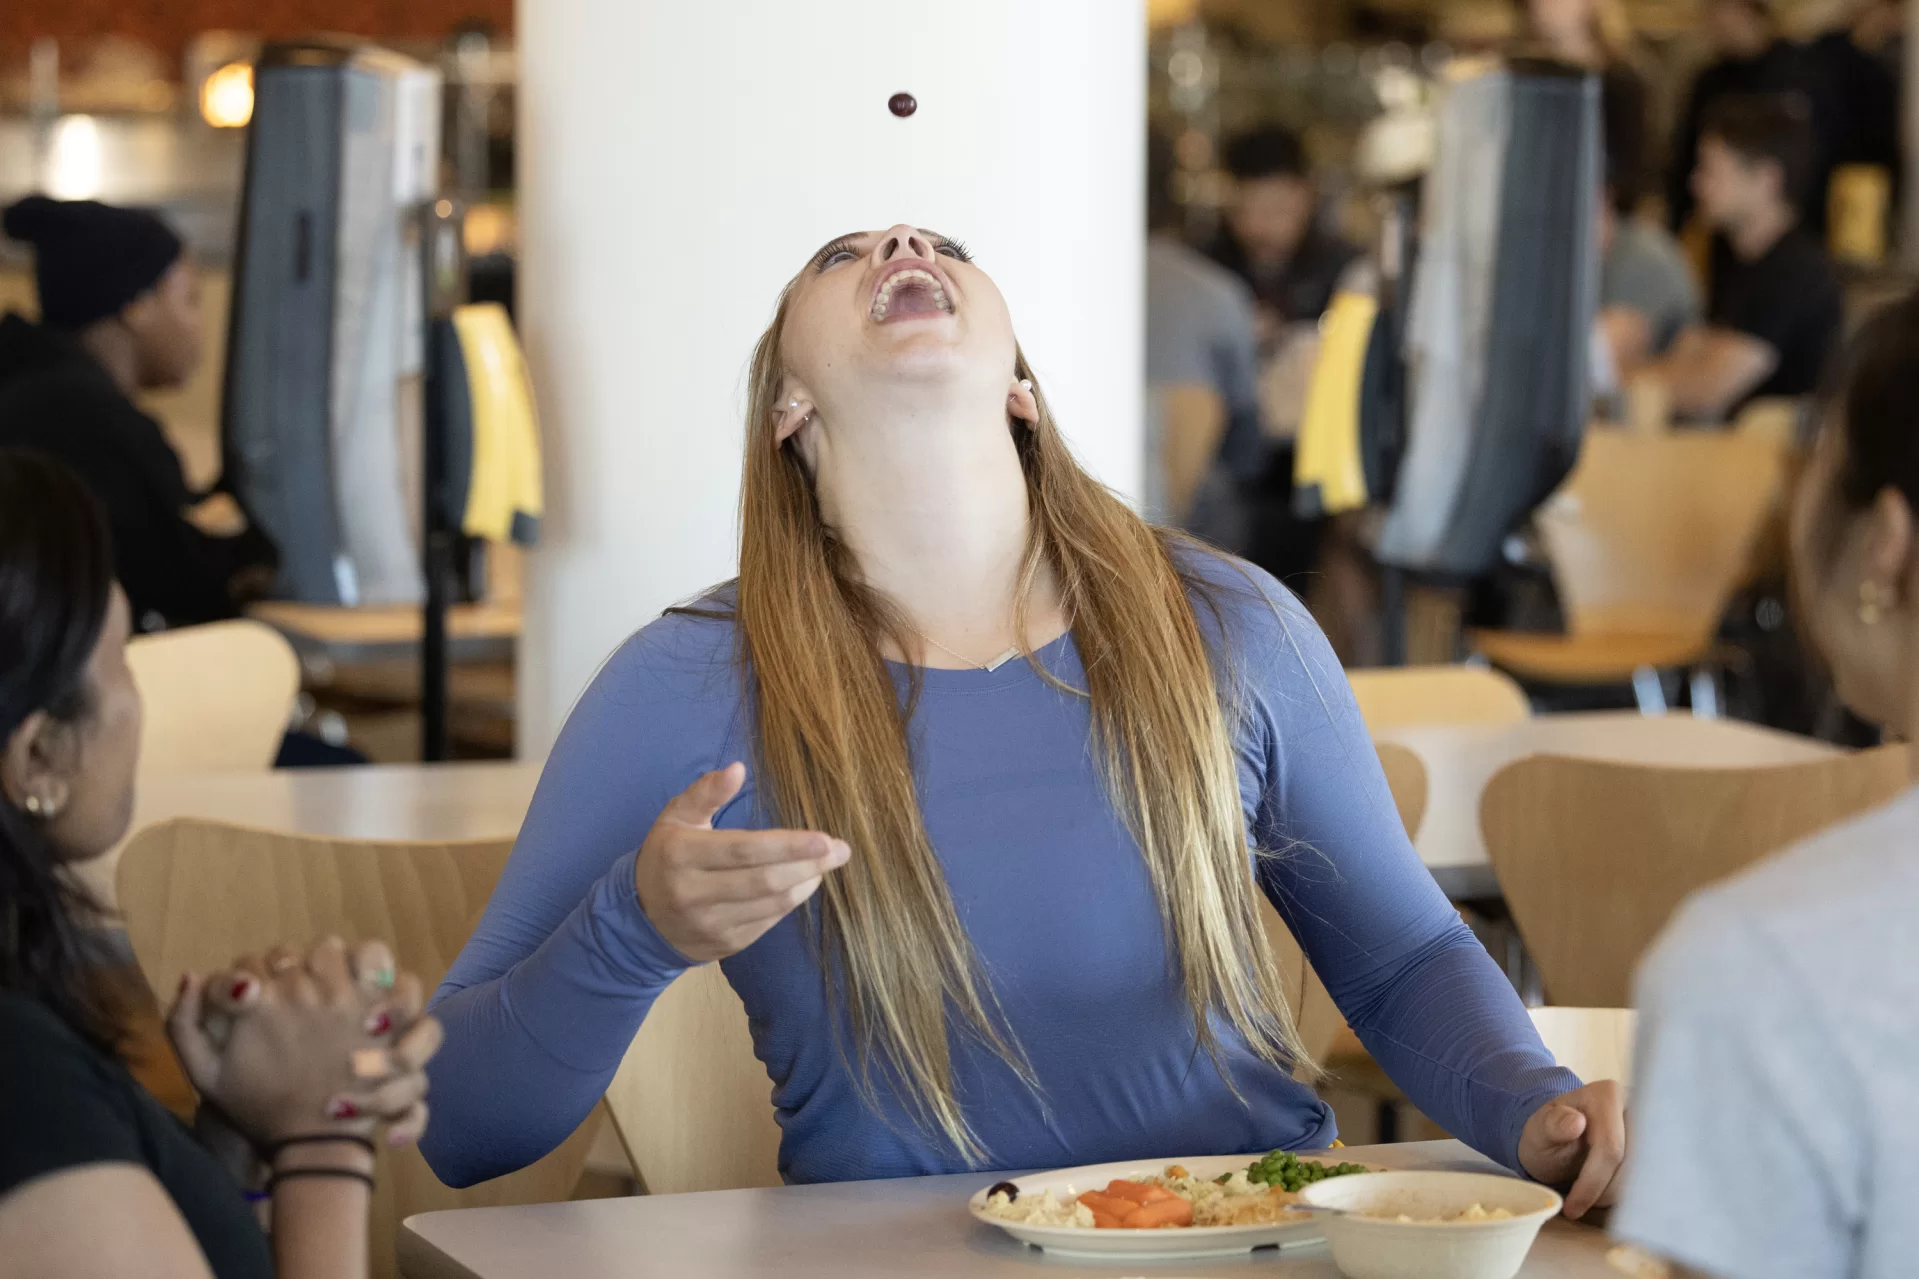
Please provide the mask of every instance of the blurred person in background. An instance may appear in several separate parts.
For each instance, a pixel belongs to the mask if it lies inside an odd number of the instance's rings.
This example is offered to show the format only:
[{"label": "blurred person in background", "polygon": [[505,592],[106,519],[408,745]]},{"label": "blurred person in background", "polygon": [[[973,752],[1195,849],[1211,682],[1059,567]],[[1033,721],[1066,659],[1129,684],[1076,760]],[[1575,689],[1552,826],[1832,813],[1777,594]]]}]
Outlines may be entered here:
[{"label": "blurred person in background", "polygon": [[1213,259],[1245,280],[1252,289],[1259,308],[1263,345],[1269,345],[1285,325],[1316,322],[1326,309],[1343,272],[1359,257],[1360,250],[1325,229],[1321,224],[1318,186],[1297,133],[1279,126],[1264,126],[1230,139],[1224,150],[1225,166],[1234,181],[1224,229],[1209,250]]},{"label": "blurred person in background", "polygon": [[34,246],[40,323],[9,312],[0,322],[0,446],[30,448],[59,457],[78,472],[105,506],[114,536],[117,575],[132,602],[135,630],[146,631],[228,618],[270,584],[277,557],[273,547],[227,495],[194,492],[159,423],[139,408],[134,398],[144,391],[180,386],[192,375],[203,355],[198,276],[177,235],[152,213],[86,201],[62,202],[31,195],[5,210],[5,234]]},{"label": "blurred person in background", "polygon": [[1148,238],[1146,254],[1146,373],[1148,400],[1145,516],[1152,522],[1178,526],[1226,549],[1245,552],[1245,520],[1237,489],[1263,472],[1266,451],[1259,424],[1257,339],[1252,291],[1243,281],[1180,240],[1181,211],[1170,190],[1175,170],[1170,142],[1155,132],[1148,141]]},{"label": "blurred person in background", "polygon": [[1679,242],[1664,227],[1621,206],[1610,183],[1603,194],[1598,221],[1601,258],[1599,324],[1609,346],[1613,367],[1621,377],[1629,376],[1648,361],[1668,354],[1682,332],[1698,324],[1702,315],[1699,291]]},{"label": "blurred person in background", "polygon": [[1666,383],[1673,410],[1680,417],[1721,420],[1755,397],[1802,396],[1816,390],[1843,328],[1843,298],[1839,279],[1819,240],[1802,223],[1799,203],[1811,180],[1811,129],[1802,106],[1795,98],[1774,96],[1721,98],[1703,125],[1693,186],[1702,216],[1722,237],[1715,247],[1705,324],[1682,333],[1668,356],[1653,367]]},{"label": "blurred person in background", "polygon": [[[1681,909],[1640,970],[1635,1000],[1641,1015],[1632,1101],[1634,1153],[1611,1229],[1691,1269],[1727,1279],[1891,1279],[1912,1274],[1919,1251],[1919,1162],[1919,950],[1911,920],[1919,890],[1919,788],[1701,892]],[[1919,732],[1919,434],[1919,298],[1907,298],[1869,321],[1848,353],[1831,409],[1794,504],[1791,526],[1792,571],[1808,634],[1830,667],[1840,696],[1854,712],[1908,742]],[[1781,1175],[1790,1177],[1790,1206],[1780,1200]]]},{"label": "blurred person in background", "polygon": [[1698,74],[1682,112],[1671,149],[1667,188],[1669,226],[1676,232],[1684,231],[1696,208],[1692,177],[1698,165],[1701,139],[1715,104],[1725,97],[1761,95],[1796,95],[1802,98],[1813,127],[1806,192],[1813,197],[1804,209],[1806,223],[1817,231],[1825,226],[1824,194],[1838,148],[1833,112],[1807,52],[1781,35],[1772,0],[1705,0],[1701,17],[1716,60]]}]

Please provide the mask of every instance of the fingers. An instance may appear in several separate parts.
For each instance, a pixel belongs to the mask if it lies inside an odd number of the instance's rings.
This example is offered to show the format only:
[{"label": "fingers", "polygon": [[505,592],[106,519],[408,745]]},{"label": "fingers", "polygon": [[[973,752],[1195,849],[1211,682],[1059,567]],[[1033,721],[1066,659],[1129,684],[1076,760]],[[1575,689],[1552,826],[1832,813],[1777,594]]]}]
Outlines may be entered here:
[{"label": "fingers", "polygon": [[1622,1095],[1616,1083],[1607,1082],[1590,1086],[1581,1100],[1581,1116],[1584,1121],[1585,1156],[1577,1178],[1566,1197],[1565,1215],[1575,1218],[1582,1216],[1594,1206],[1611,1202],[1616,1193],[1616,1186],[1626,1153],[1626,1128]]},{"label": "fingers", "polygon": [[314,946],[306,958],[305,967],[307,975],[315,984],[321,998],[331,1001],[346,999],[356,991],[357,983],[350,969],[345,944],[338,936],[329,936]]},{"label": "fingers", "polygon": [[401,1117],[413,1106],[425,1098],[429,1081],[423,1072],[409,1071],[369,1089],[345,1092],[336,1097],[327,1107],[327,1116],[334,1119],[365,1117],[383,1120]]},{"label": "fingers", "polygon": [[232,1017],[242,1016],[267,993],[267,986],[256,970],[240,969],[236,969],[210,975],[202,984],[202,1006],[206,1013]]},{"label": "fingers", "polygon": [[183,973],[177,996],[166,1018],[167,1034],[190,1081],[203,1092],[210,1088],[219,1071],[219,1051],[203,1024],[205,981],[195,973]]},{"label": "fingers", "polygon": [[438,1051],[444,1039],[444,1029],[435,1017],[422,1017],[394,1044],[388,1053],[397,1068],[416,1072],[422,1070]]},{"label": "fingers", "polygon": [[388,1147],[397,1149],[417,1142],[426,1130],[429,1118],[429,1107],[425,1099],[417,1102],[390,1126],[386,1139]]},{"label": "fingers", "polygon": [[397,977],[396,963],[391,949],[381,940],[367,940],[353,947],[349,956],[349,964],[354,977],[364,993],[372,997],[393,988]]},{"label": "fingers", "polygon": [[844,842],[819,832],[782,830],[685,833],[672,840],[663,853],[668,864],[677,868],[714,871],[772,865],[784,862],[823,860],[837,856],[836,866],[850,857],[850,849]]},{"label": "fingers", "polygon": [[695,874],[687,888],[687,897],[701,903],[784,903],[777,906],[781,913],[794,908],[816,889],[823,875],[844,864],[848,856],[844,845],[836,842],[834,850],[824,857],[779,863],[759,868]]},{"label": "fingers", "polygon": [[713,817],[738,794],[745,780],[745,765],[736,761],[719,770],[704,774],[666,805],[659,820],[661,824],[703,828],[709,827]]},{"label": "fingers", "polygon": [[284,944],[278,944],[268,951],[264,957],[264,975],[277,977],[305,966],[305,959],[300,953]]}]

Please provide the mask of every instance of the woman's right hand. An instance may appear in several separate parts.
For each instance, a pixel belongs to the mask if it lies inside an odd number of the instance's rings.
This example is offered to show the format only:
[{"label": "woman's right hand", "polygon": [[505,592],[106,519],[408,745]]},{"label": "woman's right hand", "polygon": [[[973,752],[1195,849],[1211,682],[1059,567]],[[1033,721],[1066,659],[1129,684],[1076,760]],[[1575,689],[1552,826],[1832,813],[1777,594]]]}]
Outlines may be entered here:
[{"label": "woman's right hand", "polygon": [[350,961],[343,942],[328,938],[301,960],[267,963],[243,958],[233,970],[207,979],[188,973],[168,1020],[169,1032],[189,1079],[218,1112],[255,1146],[271,1146],[290,1138],[327,1133],[367,1138],[381,1121],[395,1121],[393,1144],[416,1138],[426,1122],[424,1066],[438,1048],[441,1034],[437,1021],[418,1015],[422,996],[419,980],[409,974],[392,975],[389,956],[384,976],[372,980],[363,954]]},{"label": "woman's right hand", "polygon": [[848,844],[818,832],[783,830],[714,830],[711,819],[738,794],[745,779],[745,765],[736,762],[721,770],[707,773],[667,804],[642,845],[635,868],[636,888],[642,909],[664,939],[687,958],[704,964],[742,951],[818,890],[825,874],[845,864],[851,856]]}]

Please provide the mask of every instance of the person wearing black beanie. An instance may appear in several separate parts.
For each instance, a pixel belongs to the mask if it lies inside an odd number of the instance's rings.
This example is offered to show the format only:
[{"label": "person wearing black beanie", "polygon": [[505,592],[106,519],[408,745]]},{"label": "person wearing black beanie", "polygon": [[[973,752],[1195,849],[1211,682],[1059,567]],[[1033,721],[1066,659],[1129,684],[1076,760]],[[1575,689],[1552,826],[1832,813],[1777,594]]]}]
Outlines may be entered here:
[{"label": "person wearing black beanie", "polygon": [[0,214],[0,230],[33,246],[41,316],[37,324],[13,312],[0,319],[0,446],[28,448],[57,456],[81,474],[109,512],[118,572],[139,629],[150,630],[227,618],[269,584],[278,555],[228,495],[194,493],[160,426],[134,403],[140,392],[179,386],[190,378],[203,356],[198,276],[177,234],[153,213],[87,201],[58,201],[34,194]]}]

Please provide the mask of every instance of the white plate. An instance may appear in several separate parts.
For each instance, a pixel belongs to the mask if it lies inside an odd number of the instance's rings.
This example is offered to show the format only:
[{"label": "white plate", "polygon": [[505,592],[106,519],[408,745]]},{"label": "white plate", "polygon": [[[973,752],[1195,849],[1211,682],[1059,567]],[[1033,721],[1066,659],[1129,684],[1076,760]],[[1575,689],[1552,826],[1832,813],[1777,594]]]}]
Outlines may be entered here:
[{"label": "white plate", "polygon": [[[1260,1247],[1301,1245],[1316,1242],[1324,1238],[1322,1226],[1309,1214],[1300,1214],[1296,1222],[1240,1226],[1133,1230],[1031,1225],[988,1216],[983,1209],[991,1181],[969,1199],[969,1209],[976,1220],[1001,1229],[1017,1240],[1066,1258],[1194,1260],[1239,1255]],[[1060,1198],[1103,1188],[1112,1180],[1161,1175],[1168,1165],[1181,1164],[1198,1178],[1214,1178],[1251,1166],[1260,1156],[1245,1155],[1186,1157],[1087,1166],[1013,1178],[1022,1196],[1043,1194],[1050,1189]],[[1346,1162],[1337,1150],[1300,1157],[1328,1163]]]}]

